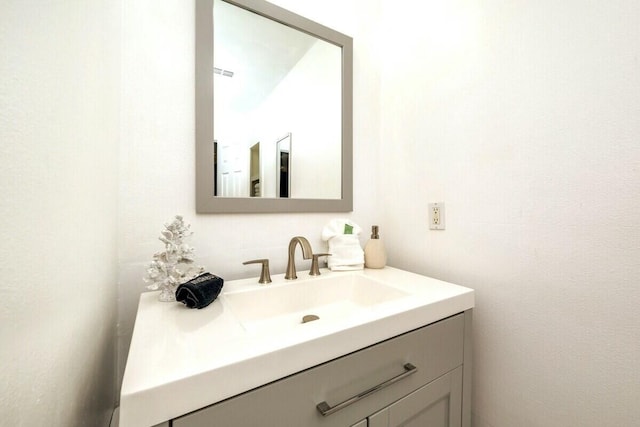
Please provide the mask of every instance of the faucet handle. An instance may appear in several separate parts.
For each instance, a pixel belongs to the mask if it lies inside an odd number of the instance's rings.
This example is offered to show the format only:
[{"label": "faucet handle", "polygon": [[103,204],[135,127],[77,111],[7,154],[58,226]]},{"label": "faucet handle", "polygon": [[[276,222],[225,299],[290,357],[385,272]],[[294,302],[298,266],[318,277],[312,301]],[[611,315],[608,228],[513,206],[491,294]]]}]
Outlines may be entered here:
[{"label": "faucet handle", "polygon": [[269,259],[256,259],[252,260],[243,262],[243,265],[254,264],[258,263],[262,264],[261,273],[258,283],[265,284],[272,282],[270,275],[269,266]]},{"label": "faucet handle", "polygon": [[321,274],[319,270],[319,257],[327,256],[331,256],[331,254],[329,253],[320,253],[318,254],[312,254],[312,262],[311,269],[309,273],[309,275],[314,276],[318,276]]}]

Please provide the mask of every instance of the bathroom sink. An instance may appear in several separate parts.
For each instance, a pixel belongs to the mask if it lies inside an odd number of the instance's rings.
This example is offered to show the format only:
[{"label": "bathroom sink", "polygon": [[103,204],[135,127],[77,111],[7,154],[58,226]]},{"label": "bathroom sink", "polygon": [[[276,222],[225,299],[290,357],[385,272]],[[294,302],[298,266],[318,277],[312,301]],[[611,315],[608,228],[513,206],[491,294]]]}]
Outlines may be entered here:
[{"label": "bathroom sink", "polygon": [[[121,392],[120,426],[167,425],[167,421],[290,376],[473,308],[474,304],[474,290],[387,266],[382,269],[368,269],[346,272],[339,272],[322,269],[321,276],[309,276],[306,271],[298,272],[298,279],[288,282],[281,273],[271,276],[273,282],[267,285],[259,284],[257,277],[227,281],[219,297],[203,310],[191,310],[178,303],[163,303],[158,301],[158,291],[141,294]],[[301,324],[304,315],[316,315],[319,319]]]},{"label": "bathroom sink", "polygon": [[410,295],[383,283],[364,276],[351,274],[338,275],[325,278],[319,277],[302,279],[245,290],[227,292],[222,295],[226,305],[238,319],[244,328],[249,331],[273,330],[296,327],[305,327],[310,323],[333,321],[350,318],[379,307],[385,303],[409,296]]}]

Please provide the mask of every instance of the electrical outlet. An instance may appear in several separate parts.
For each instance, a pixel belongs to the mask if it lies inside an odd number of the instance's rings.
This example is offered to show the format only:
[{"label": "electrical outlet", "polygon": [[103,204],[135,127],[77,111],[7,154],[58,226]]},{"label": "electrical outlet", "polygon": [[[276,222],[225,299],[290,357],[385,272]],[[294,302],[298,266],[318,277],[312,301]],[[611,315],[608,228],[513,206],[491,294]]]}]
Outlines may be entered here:
[{"label": "electrical outlet", "polygon": [[429,228],[432,230],[445,230],[445,206],[443,202],[439,202],[437,203],[429,203]]}]

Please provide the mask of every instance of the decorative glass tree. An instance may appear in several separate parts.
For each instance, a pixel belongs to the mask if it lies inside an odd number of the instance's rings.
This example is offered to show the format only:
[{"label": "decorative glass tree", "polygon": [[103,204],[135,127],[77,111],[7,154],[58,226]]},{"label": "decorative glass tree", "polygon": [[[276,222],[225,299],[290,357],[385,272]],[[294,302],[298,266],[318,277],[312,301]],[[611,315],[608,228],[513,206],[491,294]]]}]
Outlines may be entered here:
[{"label": "decorative glass tree", "polygon": [[155,290],[161,290],[159,300],[165,302],[176,301],[175,292],[179,285],[203,273],[204,267],[192,265],[194,261],[194,249],[182,241],[193,233],[190,229],[190,225],[185,225],[182,216],[176,215],[174,220],[169,224],[165,224],[165,230],[161,232],[159,239],[165,244],[165,251],[154,254],[153,261],[149,264],[144,279],[145,283],[149,283],[146,289]]}]

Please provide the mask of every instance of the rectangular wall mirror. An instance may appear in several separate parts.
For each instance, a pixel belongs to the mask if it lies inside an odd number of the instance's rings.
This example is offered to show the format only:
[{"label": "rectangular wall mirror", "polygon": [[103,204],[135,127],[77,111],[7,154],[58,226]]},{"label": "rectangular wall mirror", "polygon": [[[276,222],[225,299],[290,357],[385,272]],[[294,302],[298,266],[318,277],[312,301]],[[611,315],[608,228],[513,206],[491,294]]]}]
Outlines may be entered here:
[{"label": "rectangular wall mirror", "polygon": [[196,0],[196,200],[198,213],[285,212],[346,212],[352,210],[352,96],[353,40],[348,36],[262,0]]}]

